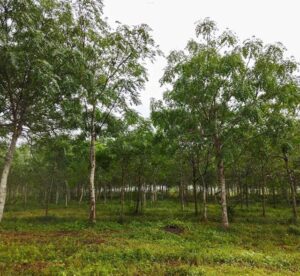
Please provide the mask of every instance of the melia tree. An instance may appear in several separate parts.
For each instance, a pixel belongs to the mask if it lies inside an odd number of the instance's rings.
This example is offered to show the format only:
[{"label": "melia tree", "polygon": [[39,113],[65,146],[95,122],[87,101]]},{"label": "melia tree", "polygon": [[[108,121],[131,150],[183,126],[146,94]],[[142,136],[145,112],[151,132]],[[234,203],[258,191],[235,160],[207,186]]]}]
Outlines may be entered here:
[{"label": "melia tree", "polygon": [[31,0],[21,1],[13,0],[7,1],[0,1],[0,127],[6,129],[5,135],[11,135],[0,180],[0,222],[2,218],[6,195],[7,180],[18,139],[28,131],[34,132],[48,130],[57,114],[57,105],[62,95],[60,87],[64,81],[58,73],[63,69],[64,62],[61,58],[61,53],[67,60],[66,37],[64,31],[72,23],[70,10],[67,5],[54,0],[46,1],[35,1]]},{"label": "melia tree", "polygon": [[90,140],[90,174],[89,178],[90,196],[90,211],[89,218],[91,222],[96,222],[95,176],[96,166],[95,150],[96,141],[107,122],[107,118],[113,113],[117,113],[122,116],[129,110],[130,105],[139,103],[139,91],[143,88],[144,84],[147,79],[146,69],[143,62],[147,59],[152,60],[157,52],[157,48],[150,34],[150,30],[147,25],[143,25],[131,27],[124,25],[120,25],[115,29],[110,28],[102,18],[101,3],[98,1],[77,1],[76,11],[78,19],[77,24],[77,32],[75,40],[75,47],[80,50],[81,58],[81,64],[77,73],[79,82],[78,91],[78,96],[80,100],[83,123],[82,127]]}]

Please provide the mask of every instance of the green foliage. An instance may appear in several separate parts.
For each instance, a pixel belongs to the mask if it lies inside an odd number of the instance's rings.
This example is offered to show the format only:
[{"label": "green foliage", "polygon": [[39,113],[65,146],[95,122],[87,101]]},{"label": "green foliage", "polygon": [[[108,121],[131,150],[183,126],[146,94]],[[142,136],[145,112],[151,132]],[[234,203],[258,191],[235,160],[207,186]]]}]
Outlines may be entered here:
[{"label": "green foliage", "polygon": [[288,232],[295,235],[300,236],[300,230],[299,226],[294,225],[290,225],[288,229]]}]

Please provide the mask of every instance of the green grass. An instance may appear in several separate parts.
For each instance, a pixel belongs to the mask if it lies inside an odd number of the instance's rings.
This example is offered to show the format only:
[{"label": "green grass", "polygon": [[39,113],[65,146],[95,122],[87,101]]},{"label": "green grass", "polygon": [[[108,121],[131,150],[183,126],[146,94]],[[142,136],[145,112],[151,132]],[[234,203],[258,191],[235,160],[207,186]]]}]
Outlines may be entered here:
[{"label": "green grass", "polygon": [[[267,209],[267,218],[262,218],[259,206],[252,207],[248,210],[237,209],[229,230],[225,231],[220,227],[219,220],[220,214],[218,206],[209,205],[209,216],[210,222],[204,223],[193,215],[192,204],[184,212],[180,211],[178,202],[170,201],[156,203],[148,206],[143,215],[133,217],[128,211],[123,224],[118,223],[118,202],[97,205],[98,216],[96,225],[92,226],[87,223],[87,206],[73,203],[69,208],[51,206],[49,217],[45,218],[43,210],[36,207],[23,210],[21,206],[9,207],[0,226],[0,275],[127,275],[300,275],[300,227],[288,225],[290,210],[286,208]],[[165,227],[170,225],[177,226],[182,229],[182,233],[171,233],[166,231]],[[127,210],[131,210],[132,206],[127,206]]]}]

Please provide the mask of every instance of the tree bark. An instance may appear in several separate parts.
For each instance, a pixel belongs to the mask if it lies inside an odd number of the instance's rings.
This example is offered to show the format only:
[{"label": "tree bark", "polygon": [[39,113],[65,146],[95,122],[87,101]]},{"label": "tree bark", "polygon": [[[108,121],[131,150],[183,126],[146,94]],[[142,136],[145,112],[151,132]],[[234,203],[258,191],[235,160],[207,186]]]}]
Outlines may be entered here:
[{"label": "tree bark", "polygon": [[144,209],[146,208],[147,200],[147,187],[145,181],[142,186],[142,208]]},{"label": "tree bark", "polygon": [[103,189],[103,196],[104,204],[106,204],[107,200],[107,186],[105,182]]},{"label": "tree bark", "polygon": [[154,183],[151,188],[151,200],[153,204],[157,199],[157,189],[155,180],[154,179]]},{"label": "tree bark", "polygon": [[23,194],[24,192],[24,206],[26,209],[27,205],[27,187],[28,185],[26,181],[26,185],[25,183]]},{"label": "tree bark", "polygon": [[84,185],[81,185],[80,191],[79,204],[81,204],[83,198],[84,192]]},{"label": "tree bark", "polygon": [[16,129],[13,134],[11,140],[10,145],[6,154],[2,173],[0,183],[0,222],[2,221],[5,203],[6,197],[7,181],[11,166],[16,146],[17,141],[20,135],[21,130]]},{"label": "tree bark", "polygon": [[295,180],[292,172],[289,167],[289,161],[288,156],[285,152],[284,155],[284,159],[286,170],[288,177],[291,189],[292,202],[292,206],[293,218],[295,224],[297,221],[297,208],[296,193]]},{"label": "tree bark", "polygon": [[121,210],[120,219],[122,223],[124,219],[124,211],[125,195],[125,184],[124,180],[125,178],[125,174],[124,176],[125,172],[123,165],[122,167],[122,171],[121,188]]},{"label": "tree bark", "polygon": [[56,187],[56,193],[55,200],[55,204],[58,205],[59,199],[59,185],[57,182]]},{"label": "tree bark", "polygon": [[222,154],[222,147],[220,142],[218,138],[217,139],[216,137],[215,142],[216,157],[217,165],[218,182],[221,192],[221,198],[222,218],[222,225],[226,230],[229,226],[228,216],[227,209],[226,190],[225,174],[224,173],[224,162]]},{"label": "tree bark", "polygon": [[69,189],[68,182],[69,181],[65,180],[65,206],[67,209],[68,205],[68,193],[69,195],[68,191]]},{"label": "tree bark", "polygon": [[45,215],[47,218],[49,211],[49,205],[52,191],[52,187],[54,182],[54,178],[52,175],[50,186],[49,188],[47,184],[46,191],[46,195],[45,210]]},{"label": "tree bark", "polygon": [[196,166],[194,156],[192,159],[192,174],[193,190],[194,202],[195,212],[196,217],[198,214],[198,207],[197,190],[197,185],[196,170]]},{"label": "tree bark", "polygon": [[247,181],[245,187],[246,185],[245,189],[246,201],[246,207],[248,210],[249,206],[249,190],[248,183]]},{"label": "tree bark", "polygon": [[139,173],[138,180],[138,188],[136,198],[136,203],[135,214],[139,214],[142,208],[142,190],[141,177]]},{"label": "tree bark", "polygon": [[185,206],[184,199],[184,187],[183,170],[183,162],[181,157],[180,160],[180,184],[179,189],[180,197],[181,207],[181,211],[184,211]]},{"label": "tree bark", "polygon": [[201,177],[203,186],[203,220],[206,221],[207,221],[207,189],[205,180],[202,174],[201,173]]},{"label": "tree bark", "polygon": [[266,181],[266,177],[264,172],[263,173],[262,191],[262,214],[264,218],[266,215],[266,202],[265,193]]},{"label": "tree bark", "polygon": [[96,207],[95,188],[95,170],[96,166],[95,149],[96,135],[94,122],[94,118],[95,106],[93,111],[92,126],[91,132],[90,149],[90,176],[89,180],[90,200],[90,210],[89,219],[91,223],[95,223],[96,221]]},{"label": "tree bark", "polygon": [[274,185],[272,188],[273,203],[273,208],[276,208],[276,193]]}]

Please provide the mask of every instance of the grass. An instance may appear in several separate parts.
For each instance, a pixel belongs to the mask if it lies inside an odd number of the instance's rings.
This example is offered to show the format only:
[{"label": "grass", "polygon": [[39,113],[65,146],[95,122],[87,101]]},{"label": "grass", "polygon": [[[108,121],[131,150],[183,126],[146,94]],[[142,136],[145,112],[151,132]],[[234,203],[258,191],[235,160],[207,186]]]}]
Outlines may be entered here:
[{"label": "grass", "polygon": [[[267,209],[267,218],[261,217],[259,206],[254,206],[247,210],[237,209],[229,231],[224,231],[219,224],[219,206],[209,205],[209,216],[210,222],[206,223],[200,221],[193,215],[192,204],[182,213],[178,203],[170,200],[149,205],[142,216],[133,216],[128,212],[123,224],[118,223],[118,202],[97,205],[98,216],[96,225],[92,226],[87,223],[87,206],[74,203],[69,207],[51,206],[49,217],[44,217],[44,210],[34,207],[22,210],[21,206],[9,207],[0,226],[0,275],[138,275],[300,275],[300,227],[288,225],[290,210],[286,208]],[[168,231],[170,226],[181,231]],[[129,211],[133,206],[126,206]]]}]

